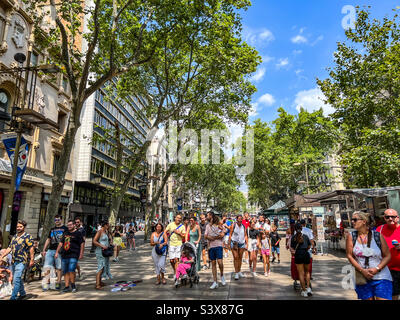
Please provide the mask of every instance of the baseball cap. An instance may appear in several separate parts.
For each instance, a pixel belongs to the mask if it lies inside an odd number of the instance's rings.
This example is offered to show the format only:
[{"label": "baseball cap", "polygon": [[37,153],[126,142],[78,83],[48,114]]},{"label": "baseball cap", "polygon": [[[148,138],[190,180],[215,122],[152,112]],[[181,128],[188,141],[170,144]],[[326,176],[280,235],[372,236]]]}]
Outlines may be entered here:
[{"label": "baseball cap", "polygon": [[300,225],[301,223],[302,225],[306,223],[305,219],[301,219],[300,221]]}]

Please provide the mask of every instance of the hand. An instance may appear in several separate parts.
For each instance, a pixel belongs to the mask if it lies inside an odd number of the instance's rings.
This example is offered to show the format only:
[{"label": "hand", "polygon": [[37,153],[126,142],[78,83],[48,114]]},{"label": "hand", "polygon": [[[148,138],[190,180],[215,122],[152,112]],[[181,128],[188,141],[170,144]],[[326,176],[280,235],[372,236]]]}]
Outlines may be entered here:
[{"label": "hand", "polygon": [[378,273],[378,270],[375,268],[370,268],[366,270],[368,271],[367,272],[371,275],[372,275],[372,277]]},{"label": "hand", "polygon": [[374,275],[367,271],[369,270],[366,269],[362,269],[361,272],[365,278],[368,278],[366,279],[371,280],[373,276]]},{"label": "hand", "polygon": [[29,267],[32,267],[34,265],[34,261],[32,258],[29,263]]},{"label": "hand", "polygon": [[78,259],[78,260],[82,260],[83,258],[83,254],[80,254],[79,258]]},{"label": "hand", "polygon": [[46,251],[44,251],[41,253],[44,258],[46,254]]},{"label": "hand", "polygon": [[58,257],[58,252],[56,252],[54,258],[57,259]]},{"label": "hand", "polygon": [[107,247],[103,245],[103,246],[100,247],[104,250],[108,248]]},{"label": "hand", "polygon": [[315,247],[313,249],[312,247],[312,252],[315,256],[317,253],[317,251]]}]

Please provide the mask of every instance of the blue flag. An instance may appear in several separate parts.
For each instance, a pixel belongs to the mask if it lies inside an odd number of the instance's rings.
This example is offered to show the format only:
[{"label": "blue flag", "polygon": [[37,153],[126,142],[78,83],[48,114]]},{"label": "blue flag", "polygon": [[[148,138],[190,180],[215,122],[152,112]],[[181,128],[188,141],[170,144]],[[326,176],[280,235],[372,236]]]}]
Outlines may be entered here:
[{"label": "blue flag", "polygon": [[[21,144],[19,150],[17,170],[15,185],[16,191],[18,190],[25,172],[28,160],[29,146],[28,142],[21,135]],[[9,157],[11,162],[11,166],[13,166],[14,160],[15,151],[16,143],[16,138],[17,140],[16,133],[12,135],[3,135],[3,144],[4,144]]]}]

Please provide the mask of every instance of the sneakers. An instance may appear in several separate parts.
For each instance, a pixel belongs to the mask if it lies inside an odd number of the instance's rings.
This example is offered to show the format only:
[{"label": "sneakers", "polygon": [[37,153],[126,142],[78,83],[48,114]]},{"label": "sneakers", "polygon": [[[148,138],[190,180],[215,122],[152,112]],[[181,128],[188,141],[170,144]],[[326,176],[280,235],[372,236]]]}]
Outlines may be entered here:
[{"label": "sneakers", "polygon": [[179,281],[177,278],[175,281],[175,287],[177,288],[179,285]]},{"label": "sneakers", "polygon": [[275,258],[274,256],[271,262],[272,263],[274,263],[275,259]]},{"label": "sneakers", "polygon": [[226,258],[228,258],[228,253],[225,253],[224,256]]},{"label": "sneakers", "polygon": [[253,277],[257,277],[257,273],[256,272],[252,272]]},{"label": "sneakers", "polygon": [[268,271],[268,276],[270,276],[270,271]]},{"label": "sneakers", "polygon": [[117,262],[117,259],[115,258],[114,257],[113,262]]},{"label": "sneakers", "polygon": [[222,286],[226,286],[226,282],[224,276],[221,276],[221,282]]},{"label": "sneakers", "polygon": [[312,296],[313,293],[312,292],[311,288],[307,288],[307,292],[306,290],[308,296],[310,296],[308,297]]},{"label": "sneakers", "polygon": [[240,278],[245,278],[245,275],[241,272],[238,273],[238,274]]},{"label": "sneakers", "polygon": [[207,270],[207,266],[205,265],[203,265],[202,269],[205,270]]},{"label": "sneakers", "polygon": [[213,283],[210,288],[211,290],[219,288],[218,287],[218,283],[217,282],[213,282]]},{"label": "sneakers", "polygon": [[187,274],[186,274],[182,276],[182,279],[187,279],[188,278]]},{"label": "sneakers", "polygon": [[80,279],[78,280],[83,280],[84,276],[83,277],[83,272],[80,273],[78,278]]},{"label": "sneakers", "polygon": [[72,288],[71,292],[74,293],[78,292],[77,291],[76,287],[75,287],[73,288]]},{"label": "sneakers", "polygon": [[239,273],[236,273],[234,278],[235,280],[239,280]]},{"label": "sneakers", "polygon": [[268,272],[265,272],[264,275],[266,277],[270,276],[269,275]]},{"label": "sneakers", "polygon": [[280,260],[278,260],[278,264],[280,264]]},{"label": "sneakers", "polygon": [[61,288],[61,284],[60,283],[56,283],[55,285],[55,289],[58,290],[62,289]]},{"label": "sneakers", "polygon": [[307,291],[302,291],[301,294],[302,297],[308,297]]},{"label": "sneakers", "polygon": [[68,287],[70,286],[66,287],[61,291],[64,293],[70,292],[70,287]]}]

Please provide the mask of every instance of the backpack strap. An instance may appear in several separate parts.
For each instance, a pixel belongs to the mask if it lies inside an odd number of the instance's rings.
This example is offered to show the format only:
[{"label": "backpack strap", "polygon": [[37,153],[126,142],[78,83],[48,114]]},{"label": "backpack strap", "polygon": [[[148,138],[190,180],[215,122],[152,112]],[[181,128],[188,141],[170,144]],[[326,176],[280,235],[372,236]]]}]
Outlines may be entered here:
[{"label": "backpack strap", "polygon": [[[381,245],[380,233],[375,231],[371,231],[373,232],[373,236],[375,241],[377,245],[380,249],[381,250],[382,250]],[[383,230],[383,227],[382,228]]]},{"label": "backpack strap", "polygon": [[351,233],[353,244],[353,249],[355,245],[358,237],[358,231],[352,231]]}]

